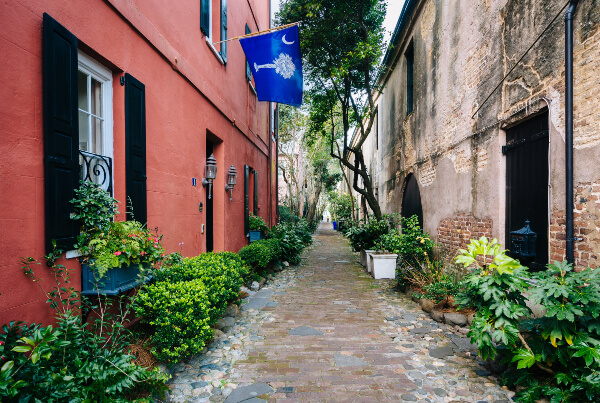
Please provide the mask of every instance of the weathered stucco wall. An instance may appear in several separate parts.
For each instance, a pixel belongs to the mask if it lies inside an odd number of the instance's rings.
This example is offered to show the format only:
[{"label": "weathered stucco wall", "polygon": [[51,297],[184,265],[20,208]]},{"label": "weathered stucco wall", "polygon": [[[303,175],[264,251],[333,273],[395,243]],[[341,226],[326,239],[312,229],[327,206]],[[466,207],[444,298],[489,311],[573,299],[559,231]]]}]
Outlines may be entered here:
[{"label": "weathered stucco wall", "polygon": [[[563,1],[508,0],[460,1],[423,0],[418,3],[406,33],[398,35],[400,50],[378,100],[379,112],[379,147],[375,172],[381,206],[384,212],[400,212],[403,182],[409,173],[414,173],[419,182],[426,230],[450,246],[458,246],[446,232],[457,231],[461,220],[490,223],[481,234],[496,237],[504,243],[506,160],[500,151],[505,142],[505,130],[546,109],[549,113],[550,153],[549,157],[550,197],[549,214],[552,218],[549,250],[552,259],[559,259],[565,251],[561,247],[561,218],[564,226],[564,18]],[[600,187],[600,171],[594,164],[600,157],[600,102],[596,95],[600,88],[600,0],[580,2],[575,17],[574,157],[578,204],[576,232],[585,239],[577,244],[579,264],[595,266],[596,256],[600,256],[600,240],[593,235],[600,229],[600,209],[596,187]],[[406,116],[406,59],[403,53],[412,39],[414,48],[414,105],[412,113]],[[549,29],[494,93],[494,88],[544,29],[558,15]]]}]

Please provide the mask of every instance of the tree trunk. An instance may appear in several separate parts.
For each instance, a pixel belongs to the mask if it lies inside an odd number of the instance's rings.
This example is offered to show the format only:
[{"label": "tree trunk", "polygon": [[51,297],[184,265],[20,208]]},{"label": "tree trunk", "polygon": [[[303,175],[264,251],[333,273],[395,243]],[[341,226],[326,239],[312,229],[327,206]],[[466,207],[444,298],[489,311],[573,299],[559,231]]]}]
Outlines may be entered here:
[{"label": "tree trunk", "polygon": [[314,196],[312,200],[310,201],[307,216],[307,221],[312,221],[314,217],[316,210],[317,205],[320,197],[320,194],[322,190],[322,183],[323,182],[319,181],[316,184],[315,189]]}]

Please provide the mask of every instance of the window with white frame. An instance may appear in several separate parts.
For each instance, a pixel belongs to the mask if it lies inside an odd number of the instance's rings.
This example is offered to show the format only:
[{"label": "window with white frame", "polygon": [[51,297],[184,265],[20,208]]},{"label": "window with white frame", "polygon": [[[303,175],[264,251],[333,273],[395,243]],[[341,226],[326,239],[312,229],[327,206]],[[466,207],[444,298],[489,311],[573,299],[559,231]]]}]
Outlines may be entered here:
[{"label": "window with white frame", "polygon": [[220,42],[227,40],[227,0],[201,0],[201,30],[206,36],[206,40],[211,49],[223,64],[227,64],[227,42]]},{"label": "window with white frame", "polygon": [[78,51],[78,107],[81,180],[89,180],[100,185],[112,195],[112,185],[113,169],[112,165],[113,147],[112,94],[112,75],[111,71],[89,56]]}]

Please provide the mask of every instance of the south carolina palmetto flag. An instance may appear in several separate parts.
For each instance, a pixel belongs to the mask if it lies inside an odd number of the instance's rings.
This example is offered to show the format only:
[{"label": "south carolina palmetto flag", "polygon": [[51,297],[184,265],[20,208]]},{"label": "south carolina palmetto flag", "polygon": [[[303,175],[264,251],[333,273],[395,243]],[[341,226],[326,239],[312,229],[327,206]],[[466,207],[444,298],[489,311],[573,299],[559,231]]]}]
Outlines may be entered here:
[{"label": "south carolina palmetto flag", "polygon": [[239,39],[252,71],[255,81],[257,94],[259,101],[268,101],[292,105],[299,107],[302,103],[303,80],[298,25],[266,34]]}]

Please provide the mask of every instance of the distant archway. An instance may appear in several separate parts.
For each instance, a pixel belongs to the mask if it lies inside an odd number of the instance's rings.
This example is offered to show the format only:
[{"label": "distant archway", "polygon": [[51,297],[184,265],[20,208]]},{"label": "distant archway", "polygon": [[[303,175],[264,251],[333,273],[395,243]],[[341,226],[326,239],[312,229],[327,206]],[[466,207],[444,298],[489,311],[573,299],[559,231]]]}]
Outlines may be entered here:
[{"label": "distant archway", "polygon": [[401,211],[401,216],[405,218],[409,218],[414,215],[418,216],[419,225],[423,230],[423,213],[419,188],[418,183],[414,175],[411,172],[407,177],[404,183]]}]

